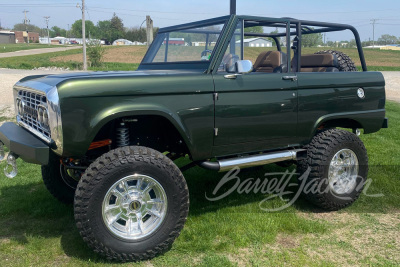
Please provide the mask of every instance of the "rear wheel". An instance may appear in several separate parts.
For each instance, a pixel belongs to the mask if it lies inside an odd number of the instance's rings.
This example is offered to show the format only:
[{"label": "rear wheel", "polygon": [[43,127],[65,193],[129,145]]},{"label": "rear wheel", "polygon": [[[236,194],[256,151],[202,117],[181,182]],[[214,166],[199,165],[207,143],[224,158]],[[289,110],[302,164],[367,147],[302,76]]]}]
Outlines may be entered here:
[{"label": "rear wheel", "polygon": [[339,68],[338,66],[339,71],[344,72],[348,72],[357,71],[357,69],[354,63],[350,57],[344,53],[339,51],[331,50],[327,50],[323,51],[320,51],[314,54],[332,54],[336,56],[337,57]]},{"label": "rear wheel", "polygon": [[307,200],[324,209],[331,210],[338,210],[346,207],[352,204],[359,196],[363,189],[368,173],[368,158],[366,150],[361,140],[354,134],[347,131],[335,129],[331,129],[318,133],[307,147],[307,158],[298,162],[298,171],[301,176],[300,184],[304,182],[303,194]]},{"label": "rear wheel", "polygon": [[76,191],[74,207],[76,223],[81,235],[86,243],[96,252],[107,258],[122,261],[136,261],[150,259],[168,250],[183,228],[188,213],[189,203],[188,190],[185,179],[176,165],[162,153],[145,147],[123,147],[111,151],[98,158],[87,170],[80,181]]}]

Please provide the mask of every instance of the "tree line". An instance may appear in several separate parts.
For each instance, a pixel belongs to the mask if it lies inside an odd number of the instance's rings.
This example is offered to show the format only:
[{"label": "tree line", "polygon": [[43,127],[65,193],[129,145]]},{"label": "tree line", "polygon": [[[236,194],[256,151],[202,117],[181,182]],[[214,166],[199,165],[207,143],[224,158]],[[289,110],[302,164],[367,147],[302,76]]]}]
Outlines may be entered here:
[{"label": "tree line", "polygon": [[[127,39],[131,41],[147,42],[146,28],[131,27],[129,28],[124,26],[123,20],[114,13],[111,19],[100,21],[96,24],[89,20],[86,20],[86,29],[87,37],[95,39],[100,39],[106,41],[107,43],[111,43],[118,39]],[[356,41],[353,39],[349,41],[330,41],[324,42],[322,33],[317,33],[313,34],[302,34],[302,47],[309,47],[323,46],[336,47],[345,47],[349,48],[356,47]],[[77,20],[72,25],[69,31],[58,26],[54,26],[49,29],[50,37],[53,38],[59,36],[70,38],[82,38],[82,20]],[[13,26],[13,31],[22,31],[37,32],[41,36],[47,36],[47,29],[32,25],[27,25],[20,23]],[[400,44],[400,37],[388,34],[384,34],[374,42],[375,45],[381,45]],[[259,26],[248,28],[244,30],[247,32],[263,33],[263,27]],[[372,46],[373,44],[373,40],[361,42],[363,46]],[[154,37],[157,33],[159,28],[154,28]]]},{"label": "tree line", "polygon": [[[114,13],[114,14],[110,20],[106,20],[100,21],[96,24],[89,20],[85,20],[86,31],[86,35],[88,38],[104,40],[107,43],[112,43],[118,39],[126,39],[133,41],[146,42],[147,40],[146,28],[132,27],[128,28],[124,26],[123,20]],[[77,20],[71,25],[71,29],[69,31],[65,29],[55,26],[49,28],[49,34],[51,38],[59,36],[70,38],[82,38],[82,20]],[[33,25],[26,25],[21,23],[14,25],[13,30],[16,31],[22,31],[37,32],[41,36],[47,36],[47,28],[43,28]],[[154,37],[157,33],[159,28],[154,28]]]}]

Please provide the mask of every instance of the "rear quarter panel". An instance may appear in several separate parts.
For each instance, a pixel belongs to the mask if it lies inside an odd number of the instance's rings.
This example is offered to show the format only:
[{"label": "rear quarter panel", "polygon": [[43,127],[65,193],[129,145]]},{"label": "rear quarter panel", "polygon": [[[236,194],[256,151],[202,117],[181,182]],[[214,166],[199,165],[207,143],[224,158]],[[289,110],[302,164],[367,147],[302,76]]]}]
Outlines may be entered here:
[{"label": "rear quarter panel", "polygon": [[[302,144],[308,143],[314,135],[318,127],[324,122],[329,120],[346,118],[354,120],[360,123],[365,133],[370,133],[378,131],[382,126],[385,115],[385,83],[383,75],[379,72],[335,72],[331,73],[298,73],[298,95],[299,99],[298,116],[298,133]],[[363,88],[365,92],[365,98],[361,100],[356,93],[359,88]]]}]

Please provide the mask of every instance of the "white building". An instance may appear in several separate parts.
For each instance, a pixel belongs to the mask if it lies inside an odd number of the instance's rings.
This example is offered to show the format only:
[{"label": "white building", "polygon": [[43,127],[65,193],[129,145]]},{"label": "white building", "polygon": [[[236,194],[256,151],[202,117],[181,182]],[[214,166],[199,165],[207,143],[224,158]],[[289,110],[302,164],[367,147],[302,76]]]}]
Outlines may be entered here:
[{"label": "white building", "polygon": [[[272,42],[266,39],[261,37],[256,37],[258,38],[254,38],[244,39],[244,47],[272,47]],[[240,40],[236,42],[238,46],[239,45],[240,45],[241,40],[240,42]]]}]

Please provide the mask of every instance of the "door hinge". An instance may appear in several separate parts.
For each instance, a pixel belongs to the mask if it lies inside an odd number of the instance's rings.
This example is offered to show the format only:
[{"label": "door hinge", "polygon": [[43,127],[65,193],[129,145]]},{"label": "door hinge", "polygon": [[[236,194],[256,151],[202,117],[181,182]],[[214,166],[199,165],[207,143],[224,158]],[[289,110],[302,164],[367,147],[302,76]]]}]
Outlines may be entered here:
[{"label": "door hinge", "polygon": [[218,128],[214,128],[214,132],[215,136],[218,136],[218,133],[219,129]]},{"label": "door hinge", "polygon": [[214,101],[217,101],[219,98],[219,94],[218,93],[214,93],[213,95],[214,99]]}]

